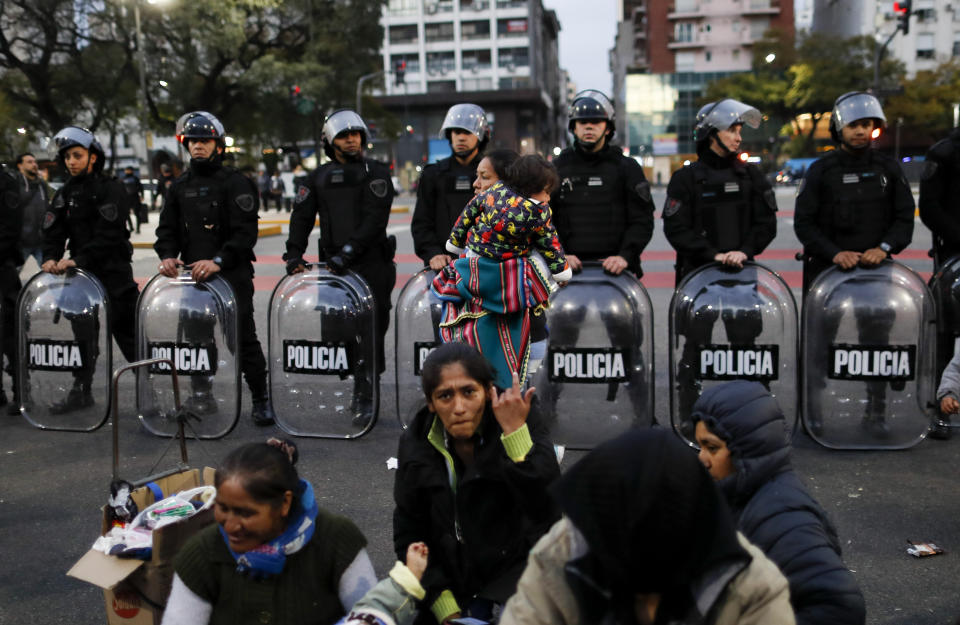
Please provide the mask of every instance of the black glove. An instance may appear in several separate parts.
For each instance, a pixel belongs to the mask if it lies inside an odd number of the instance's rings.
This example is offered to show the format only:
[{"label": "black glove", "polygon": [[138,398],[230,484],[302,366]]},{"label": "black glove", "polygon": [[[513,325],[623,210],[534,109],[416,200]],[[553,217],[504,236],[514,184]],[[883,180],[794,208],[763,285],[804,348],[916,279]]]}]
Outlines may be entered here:
[{"label": "black glove", "polygon": [[306,263],[302,257],[295,257],[287,260],[286,265],[286,271],[287,275],[292,275],[296,269],[301,267],[306,268]]},{"label": "black glove", "polygon": [[352,245],[348,243],[344,245],[338,253],[328,259],[327,264],[330,270],[335,274],[343,274],[349,267],[355,259],[355,251]]}]

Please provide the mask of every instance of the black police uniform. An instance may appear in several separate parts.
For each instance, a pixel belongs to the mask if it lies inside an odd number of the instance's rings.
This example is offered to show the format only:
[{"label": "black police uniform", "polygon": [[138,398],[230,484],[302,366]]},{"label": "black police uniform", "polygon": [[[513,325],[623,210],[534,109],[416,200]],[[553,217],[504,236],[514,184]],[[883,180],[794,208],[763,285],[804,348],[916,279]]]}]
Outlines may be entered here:
[{"label": "black police uniform", "polygon": [[[803,281],[805,295],[818,275],[833,265],[833,258],[841,251],[863,252],[869,249],[889,246],[889,254],[895,254],[908,246],[912,237],[914,222],[914,200],[908,183],[895,159],[870,148],[853,154],[843,149],[837,149],[810,165],[798,189],[794,224],[795,232],[804,249]],[[861,343],[886,344],[896,316],[893,308],[868,311],[858,307],[857,330]],[[885,411],[885,387],[883,382],[870,382],[868,386],[868,416],[882,417]],[[840,310],[827,317],[819,345],[824,351],[816,359],[825,362],[828,345],[834,341],[841,319]]]},{"label": "black police uniform", "polygon": [[413,238],[415,252],[427,266],[431,258],[437,255],[448,254],[445,245],[454,224],[466,205],[475,196],[472,186],[482,154],[478,153],[466,166],[462,164],[452,155],[424,168],[418,184],[416,205],[411,223],[411,231]]},{"label": "black police uniform", "polygon": [[624,156],[619,147],[607,144],[597,152],[587,152],[578,146],[565,149],[554,161],[561,180],[560,188],[553,193],[550,203],[557,232],[566,253],[577,256],[582,261],[597,260],[613,255],[620,255],[628,262],[628,269],[641,276],[640,255],[652,237],[654,208],[649,185],[639,164],[633,159]]},{"label": "black police uniform", "polygon": [[[624,156],[620,148],[606,143],[598,152],[588,152],[578,145],[566,149],[554,160],[561,182],[560,187],[551,196],[550,204],[557,233],[567,255],[575,255],[582,261],[592,261],[618,254],[627,261],[627,270],[641,276],[640,255],[652,236],[654,208],[649,184],[639,164],[633,159]],[[633,324],[624,324],[622,315],[604,312],[600,315],[613,346],[635,340]],[[573,346],[579,338],[579,323],[586,315],[588,303],[571,320],[575,325],[565,332],[554,327],[550,331],[550,343]],[[631,379],[628,389],[635,412],[646,407],[646,390],[640,379]],[[613,400],[618,386],[615,382],[610,384],[608,398]],[[556,398],[545,397],[545,406],[549,413]]]},{"label": "black police uniform", "polygon": [[[954,129],[949,136],[933,145],[927,153],[922,179],[920,185],[919,210],[921,220],[932,232],[934,271],[939,271],[951,258],[960,254],[960,129]],[[946,314],[938,314],[937,365],[937,380],[940,376],[953,354],[956,336],[960,336],[960,319],[949,312],[954,306],[945,308]]]},{"label": "black police uniform", "polygon": [[141,200],[143,189],[140,179],[135,174],[131,173],[125,175],[120,179],[130,198],[130,207],[137,224],[136,231],[138,234],[143,221],[145,221],[145,208],[142,204]]},{"label": "black police uniform", "polygon": [[[256,331],[253,302],[254,250],[258,236],[258,196],[256,186],[238,171],[215,162],[192,160],[189,169],[172,183],[167,192],[156,231],[157,239],[154,248],[161,259],[179,258],[187,265],[199,260],[214,260],[221,268],[219,273],[232,287],[237,303],[241,368],[255,403],[267,399],[266,362]],[[198,332],[210,332],[201,328],[193,328]]]},{"label": "black police uniform", "polygon": [[[133,278],[131,261],[133,251],[126,222],[130,207],[128,197],[122,184],[98,172],[92,172],[69,179],[54,197],[49,211],[45,214],[42,226],[42,246],[44,262],[61,260],[66,244],[77,267],[91,273],[103,284],[109,298],[108,317],[112,334],[128,363],[135,360],[135,333],[136,307],[139,289]],[[91,365],[74,374],[85,395],[89,395],[97,352],[96,348],[99,331],[99,318],[96,313],[91,316],[70,320],[77,340],[89,343],[92,349]]]},{"label": "black police uniform", "polygon": [[[663,213],[665,235],[677,252],[676,286],[695,269],[713,262],[716,254],[739,250],[751,260],[768,246],[776,234],[776,201],[772,187],[756,166],[741,162],[733,156],[721,157],[705,146],[698,151],[698,160],[676,171],[669,182]],[[682,421],[686,421],[699,394],[698,364],[700,346],[709,343],[716,319],[722,318],[730,344],[751,344],[762,331],[761,313],[753,304],[758,301],[755,272],[745,268],[729,281],[707,287],[697,298],[703,305],[696,311],[679,311],[680,320],[697,319],[697,324],[679,323],[675,331],[685,337],[684,348],[678,365],[679,413]],[[723,309],[720,293],[726,301],[733,297],[738,303],[734,310]]]},{"label": "black police uniform", "polygon": [[[0,169],[0,361],[5,355],[7,359],[7,371],[11,378],[15,403],[17,398],[16,379],[17,364],[16,353],[17,338],[15,325],[17,297],[22,286],[17,268],[24,263],[20,239],[23,215],[18,185],[15,177],[5,169]],[[3,400],[0,404],[7,401],[0,384],[0,396]]]},{"label": "black police uniform", "polygon": [[375,301],[377,327],[380,333],[377,349],[378,372],[385,370],[384,339],[390,320],[391,296],[396,280],[396,267],[393,261],[397,240],[386,233],[394,192],[388,167],[374,160],[363,158],[356,162],[343,163],[331,161],[316,169],[297,190],[285,257],[288,262],[296,262],[305,254],[308,238],[318,214],[320,223],[319,258],[332,264],[333,259],[362,276],[372,291]]}]

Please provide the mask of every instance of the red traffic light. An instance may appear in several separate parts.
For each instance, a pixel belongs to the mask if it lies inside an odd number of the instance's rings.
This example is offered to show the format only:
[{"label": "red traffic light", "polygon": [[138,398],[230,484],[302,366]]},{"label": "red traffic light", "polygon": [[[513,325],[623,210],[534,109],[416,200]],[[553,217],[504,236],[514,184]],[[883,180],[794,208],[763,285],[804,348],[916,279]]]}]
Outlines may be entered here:
[{"label": "red traffic light", "polygon": [[912,2],[904,1],[895,1],[893,4],[893,12],[900,14],[906,14],[910,12]]},{"label": "red traffic light", "polygon": [[292,93],[295,95],[299,95],[301,91],[301,89],[298,85],[294,85],[292,88]]}]

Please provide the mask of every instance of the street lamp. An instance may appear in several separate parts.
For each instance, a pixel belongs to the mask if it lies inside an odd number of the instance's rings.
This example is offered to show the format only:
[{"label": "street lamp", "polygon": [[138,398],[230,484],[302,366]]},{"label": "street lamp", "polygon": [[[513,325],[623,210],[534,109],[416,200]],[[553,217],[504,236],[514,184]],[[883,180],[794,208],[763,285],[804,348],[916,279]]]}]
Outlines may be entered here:
[{"label": "street lamp", "polygon": [[765,62],[769,64],[773,62],[776,58],[776,54],[772,53],[768,53],[765,58]]},{"label": "street lamp", "polygon": [[[149,164],[149,153],[151,141],[147,129],[147,87],[145,69],[146,62],[144,40],[141,25],[140,5],[143,0],[132,0],[134,11],[136,38],[137,43],[140,86],[140,130],[144,140],[144,163]],[[149,5],[162,5],[166,0],[146,0]]]}]

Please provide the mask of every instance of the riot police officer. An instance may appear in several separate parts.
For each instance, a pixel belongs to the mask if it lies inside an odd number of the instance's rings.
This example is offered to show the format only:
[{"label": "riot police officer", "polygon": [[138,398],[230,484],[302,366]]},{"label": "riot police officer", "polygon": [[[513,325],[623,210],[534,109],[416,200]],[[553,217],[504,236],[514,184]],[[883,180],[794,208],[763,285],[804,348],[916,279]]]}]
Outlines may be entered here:
[{"label": "riot police officer", "polygon": [[[320,225],[319,257],[334,274],[350,269],[364,278],[374,295],[377,327],[380,333],[377,343],[377,369],[381,374],[385,369],[384,340],[390,319],[391,293],[396,281],[396,267],[393,260],[396,249],[396,239],[386,233],[394,192],[388,167],[379,162],[365,157],[363,151],[370,133],[362,118],[353,110],[338,110],[327,118],[322,129],[324,151],[331,160],[318,168],[305,179],[297,191],[284,258],[287,262],[288,274],[305,270],[304,255],[309,234],[318,216]],[[364,403],[372,400],[371,389],[357,388],[358,401]]]},{"label": "riot police officer", "polygon": [[[742,269],[744,263],[763,251],[776,235],[776,200],[771,186],[757,167],[740,159],[741,130],[744,124],[757,128],[762,118],[758,109],[732,99],[725,99],[704,105],[697,114],[694,135],[698,160],[674,172],[669,183],[663,213],[665,236],[677,252],[676,285],[690,272],[712,262],[719,262],[735,271]],[[681,311],[684,322],[677,325],[676,332],[685,336],[684,348],[678,366],[679,414],[684,423],[700,393],[697,378],[698,349],[709,341],[715,321],[721,316],[730,344],[752,344],[762,330],[760,310],[751,303],[757,300],[755,277],[739,275],[736,279],[709,287],[698,299],[700,308],[691,316],[688,311]],[[737,299],[737,314],[723,309],[721,294]],[[688,321],[691,317],[697,318],[695,324]]]},{"label": "riot police officer", "polygon": [[576,95],[569,111],[568,127],[574,138],[574,145],[564,150],[554,161],[561,179],[560,188],[550,197],[555,225],[572,269],[578,272],[584,260],[601,260],[605,269],[616,276],[627,269],[641,276],[640,255],[652,236],[654,207],[649,185],[640,166],[634,159],[624,156],[620,148],[610,143],[615,133],[614,108],[609,99],[600,91],[586,90]]},{"label": "riot police officer", "polygon": [[[654,208],[649,184],[640,165],[634,159],[624,156],[620,147],[611,144],[615,131],[614,107],[608,97],[596,90],[584,90],[576,95],[569,110],[568,127],[574,138],[574,145],[563,150],[554,161],[561,183],[550,199],[555,226],[571,269],[576,273],[581,270],[583,261],[601,261],[605,271],[616,276],[626,270],[642,276],[640,255],[652,236]],[[620,316],[602,314],[602,318],[613,345],[621,344],[633,330],[623,324]],[[580,332],[551,333],[551,344],[575,345]],[[629,387],[633,405],[637,410],[646,403],[642,386],[634,380]],[[545,404],[549,410],[553,398],[545,397]],[[615,383],[611,383],[610,398],[616,393]],[[585,305],[581,314],[587,315]]]},{"label": "riot police officer", "polygon": [[[274,413],[268,397],[265,357],[256,333],[253,303],[254,249],[258,236],[258,200],[256,187],[237,170],[222,164],[226,136],[221,122],[209,112],[195,111],[183,115],[177,123],[176,136],[190,154],[190,168],[169,187],[156,231],[157,238],[154,248],[160,258],[159,273],[175,278],[181,265],[190,264],[192,279],[201,282],[219,274],[230,284],[236,297],[242,372],[252,396],[252,420],[256,425],[265,426],[274,423]],[[192,377],[196,392],[205,392],[196,386],[202,378]],[[209,401],[197,407],[200,412],[214,404]]]},{"label": "riot police officer", "polygon": [[[885,126],[885,117],[881,105],[873,95],[863,92],[850,92],[839,97],[835,102],[830,123],[831,136],[839,147],[811,164],[798,190],[794,226],[796,234],[803,246],[803,286],[805,295],[818,274],[834,265],[846,270],[856,267],[874,267],[909,244],[912,238],[915,206],[909,185],[896,159],[872,149],[871,142]],[[856,321],[861,343],[885,344],[895,320],[895,310],[886,310],[873,310],[868,317],[862,313]],[[868,401],[863,423],[881,435],[885,430],[885,382],[868,382]],[[839,312],[828,320],[818,343],[823,345],[825,362],[827,345],[834,340],[841,320]],[[815,428],[820,425],[807,423]]]},{"label": "riot police officer", "polygon": [[[103,284],[109,299],[108,317],[112,333],[125,358],[132,362],[135,358],[135,325],[138,288],[132,273],[132,248],[125,223],[131,206],[122,184],[103,174],[105,155],[102,146],[88,130],[72,126],[61,129],[54,138],[57,162],[71,176],[56,194],[42,224],[43,271],[59,275],[76,266],[92,274]],[[88,407],[93,404],[91,388],[96,352],[92,352],[91,363],[75,373],[74,385],[65,399],[51,405],[51,412],[60,414]],[[91,318],[70,319],[77,341],[87,342],[95,347],[99,321],[95,313]],[[65,247],[70,250],[70,258],[63,258]]]},{"label": "riot police officer", "polygon": [[[21,285],[18,269],[24,262],[21,246],[21,238],[23,214],[17,180],[6,168],[0,168],[0,366],[5,355],[8,361],[7,370],[10,375],[13,392],[13,400],[8,409],[9,414],[19,414],[19,400],[15,376],[17,371],[16,348],[17,341],[15,332],[16,304]],[[0,406],[8,402],[0,383]]]},{"label": "riot police officer", "polygon": [[416,254],[433,270],[438,271],[448,264],[452,259],[444,246],[453,226],[473,194],[472,182],[476,176],[477,168],[490,137],[490,132],[484,110],[476,104],[456,104],[448,110],[439,134],[449,142],[453,155],[425,167],[418,183],[417,200],[411,224],[411,229]]},{"label": "riot police officer", "polygon": [[[938,272],[950,259],[960,254],[960,129],[953,129],[948,137],[934,144],[927,153],[922,179],[920,185],[919,210],[921,221],[932,231],[933,247],[934,273]],[[954,352],[956,339],[960,332],[960,328],[950,325],[949,315],[938,315],[936,359],[936,372],[938,380]],[[950,433],[950,429],[937,423],[931,431],[931,438],[947,438]],[[949,423],[950,416],[941,414],[943,424]]]}]

